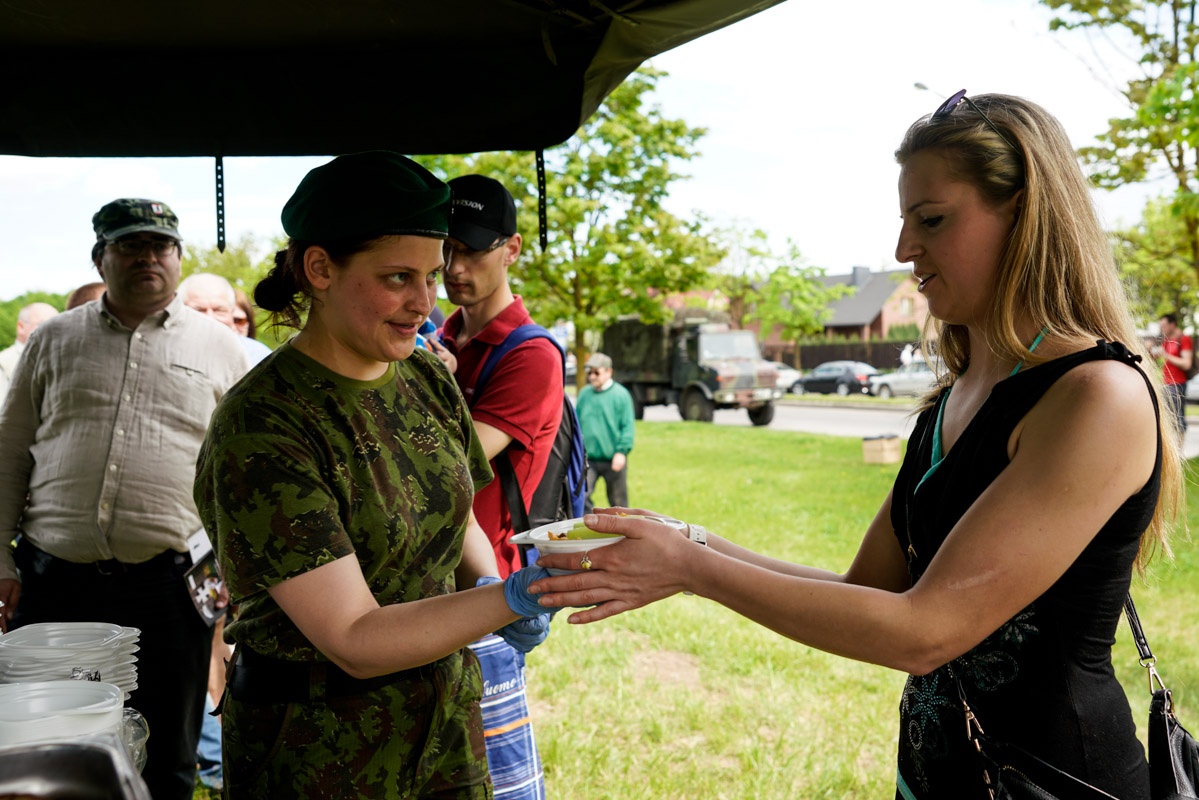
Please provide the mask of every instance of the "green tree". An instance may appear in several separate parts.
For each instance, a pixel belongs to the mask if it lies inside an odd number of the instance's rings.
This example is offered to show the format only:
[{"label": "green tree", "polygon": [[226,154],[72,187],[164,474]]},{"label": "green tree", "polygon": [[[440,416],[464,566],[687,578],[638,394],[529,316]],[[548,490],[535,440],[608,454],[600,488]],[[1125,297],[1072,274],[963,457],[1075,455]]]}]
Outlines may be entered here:
[{"label": "green tree", "polygon": [[713,289],[720,292],[727,299],[729,320],[734,328],[743,328],[746,317],[757,295],[757,287],[765,282],[772,269],[779,262],[779,257],[770,251],[766,233],[760,229],[749,229],[739,221],[728,227],[717,232],[717,238],[725,252],[725,257],[714,267],[709,276],[709,283]]},{"label": "green tree", "polygon": [[1158,198],[1147,203],[1140,221],[1136,226],[1118,231],[1114,234],[1122,272],[1133,296],[1134,312],[1140,319],[1157,320],[1162,314],[1196,309],[1199,299],[1199,284],[1191,261],[1189,236],[1180,216],[1174,212],[1171,198]]},{"label": "green tree", "polygon": [[19,313],[21,309],[30,304],[37,302],[46,302],[61,311],[65,308],[66,294],[54,294],[38,291],[25,293],[8,301],[0,301],[0,349],[4,349],[12,345],[16,339],[16,326]]},{"label": "green tree", "polygon": [[266,274],[273,265],[274,251],[286,245],[286,239],[282,244],[275,242],[276,247],[266,246],[270,248],[266,256],[259,255],[263,249],[252,233],[245,233],[238,242],[227,244],[224,254],[215,247],[187,247],[182,260],[182,275],[186,277],[195,273],[211,273],[224,277],[235,287],[251,295],[255,286]]},{"label": "green tree", "polygon": [[1041,0],[1049,7],[1064,13],[1050,22],[1050,30],[1074,30],[1100,33],[1108,42],[1127,43],[1129,60],[1139,65],[1141,74],[1118,89],[1130,106],[1129,116],[1110,120],[1109,130],[1099,136],[1099,145],[1081,148],[1079,153],[1092,169],[1094,182],[1108,189],[1167,175],[1175,187],[1168,206],[1182,232],[1176,257],[1184,259],[1192,272],[1199,276],[1199,126],[1199,95],[1196,91],[1199,74],[1196,51],[1199,46],[1199,26],[1196,19],[1197,0]]},{"label": "green tree", "polygon": [[447,178],[470,173],[483,173],[503,182],[519,203],[518,227],[525,241],[522,257],[509,272],[514,291],[521,294],[534,317],[544,324],[572,320],[576,339],[570,346],[581,364],[588,353],[588,343],[610,321],[623,314],[639,314],[648,321],[668,319],[661,297],[698,286],[724,253],[711,235],[706,220],[697,214],[686,220],[667,212],[662,205],[672,183],[686,177],[675,170],[676,163],[697,157],[696,142],[706,131],[666,117],[648,101],[655,86],[665,73],[644,67],[626,79],[568,142],[546,151],[548,246],[543,252],[538,244],[536,173],[533,153],[508,152],[423,158],[424,164]]},{"label": "green tree", "polygon": [[804,337],[820,333],[833,312],[828,305],[833,301],[854,292],[855,288],[841,284],[825,285],[822,280],[824,269],[805,264],[796,244],[789,242],[789,253],[786,262],[776,267],[769,275],[765,283],[757,290],[753,299],[753,310],[747,315],[748,319],[761,322],[764,337],[777,326],[781,337],[795,343],[797,360],[801,341]]}]

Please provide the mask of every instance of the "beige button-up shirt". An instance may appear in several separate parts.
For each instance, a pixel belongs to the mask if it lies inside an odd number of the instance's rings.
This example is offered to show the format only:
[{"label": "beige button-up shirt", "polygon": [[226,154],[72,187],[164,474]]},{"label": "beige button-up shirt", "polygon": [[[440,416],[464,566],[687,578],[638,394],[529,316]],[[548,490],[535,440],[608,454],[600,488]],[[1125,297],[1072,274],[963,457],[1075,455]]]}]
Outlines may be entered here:
[{"label": "beige button-up shirt", "polygon": [[177,295],[166,309],[147,318],[132,332],[107,311],[102,298],[48,320],[28,339],[25,355],[13,377],[0,420],[0,579],[17,577],[9,542],[20,531],[41,550],[68,561],[83,563],[114,558],[127,563],[141,563],[168,549],[185,553],[187,538],[201,527],[192,498],[196,458],[217,400],[247,371],[244,351],[235,334],[223,325],[183,305]]},{"label": "beige button-up shirt", "polygon": [[0,352],[0,403],[6,394],[11,377],[19,361],[24,348],[24,342],[15,342],[9,347]]}]

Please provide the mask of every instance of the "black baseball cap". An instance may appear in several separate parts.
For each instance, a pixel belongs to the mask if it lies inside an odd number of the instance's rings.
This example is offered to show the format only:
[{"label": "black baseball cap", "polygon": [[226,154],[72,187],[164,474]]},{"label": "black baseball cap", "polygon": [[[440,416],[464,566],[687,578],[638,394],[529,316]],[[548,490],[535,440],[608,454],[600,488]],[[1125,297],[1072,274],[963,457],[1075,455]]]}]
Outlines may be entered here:
[{"label": "black baseball cap", "polygon": [[515,203],[511,193],[499,182],[486,176],[474,174],[459,177],[449,181],[452,208],[449,226],[449,237],[461,242],[473,250],[488,250],[497,239],[511,236],[517,232]]}]

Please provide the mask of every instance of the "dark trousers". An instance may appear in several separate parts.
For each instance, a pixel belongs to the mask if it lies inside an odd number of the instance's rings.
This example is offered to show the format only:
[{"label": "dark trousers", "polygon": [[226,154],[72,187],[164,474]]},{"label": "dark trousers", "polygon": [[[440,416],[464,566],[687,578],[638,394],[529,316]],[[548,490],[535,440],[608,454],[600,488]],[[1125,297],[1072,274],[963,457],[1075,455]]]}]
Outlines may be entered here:
[{"label": "dark trousers", "polygon": [[627,479],[628,465],[627,458],[624,468],[619,471],[613,470],[611,460],[588,460],[587,486],[587,496],[585,502],[585,512],[590,513],[593,509],[592,495],[595,489],[599,476],[604,479],[609,506],[628,507],[628,500]]},{"label": "dark trousers", "polygon": [[1177,422],[1179,430],[1185,438],[1187,427],[1185,411],[1185,400],[1186,384],[1164,384],[1165,396],[1167,403]]},{"label": "dark trousers", "polygon": [[41,622],[107,622],[140,629],[137,669],[138,687],[125,705],[140,712],[148,722],[147,763],[142,774],[154,800],[190,800],[194,790],[198,742],[204,707],[211,649],[211,629],[201,621],[186,591],[183,576],[192,563],[189,556],[168,551],[143,564],[125,565],[105,561],[102,568],[94,564],[76,564],[58,559],[35,547],[22,537],[18,544],[16,558],[23,588],[12,627]]}]

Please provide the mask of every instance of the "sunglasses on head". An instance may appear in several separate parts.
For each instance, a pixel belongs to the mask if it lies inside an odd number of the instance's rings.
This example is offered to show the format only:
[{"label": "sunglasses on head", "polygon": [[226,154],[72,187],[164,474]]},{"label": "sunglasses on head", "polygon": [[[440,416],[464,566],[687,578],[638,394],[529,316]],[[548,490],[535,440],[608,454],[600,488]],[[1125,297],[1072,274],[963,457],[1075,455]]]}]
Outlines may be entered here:
[{"label": "sunglasses on head", "polygon": [[952,95],[941,104],[931,116],[934,120],[949,116],[963,101],[967,104],[969,108],[979,115],[988,126],[1010,147],[1018,153],[1019,149],[1013,144],[987,116],[967,95],[965,88]]}]

